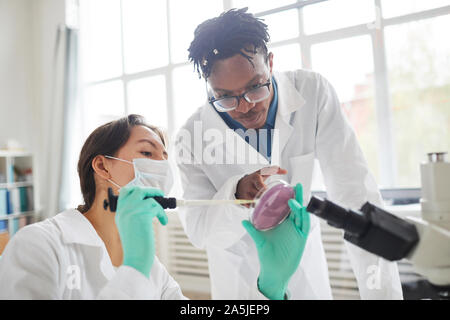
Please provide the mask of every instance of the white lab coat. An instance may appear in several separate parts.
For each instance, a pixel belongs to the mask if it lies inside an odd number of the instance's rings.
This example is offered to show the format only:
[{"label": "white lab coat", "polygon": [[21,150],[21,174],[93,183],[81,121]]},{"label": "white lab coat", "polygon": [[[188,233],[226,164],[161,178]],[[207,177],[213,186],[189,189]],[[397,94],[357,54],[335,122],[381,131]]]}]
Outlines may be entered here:
[{"label": "white lab coat", "polygon": [[[329,199],[349,208],[359,208],[366,200],[381,206],[382,202],[375,180],[370,173],[354,132],[343,113],[333,87],[319,74],[304,70],[274,74],[278,87],[278,104],[272,153],[272,163],[288,170],[288,174],[278,177],[292,184],[302,183],[304,188],[304,205],[309,202],[314,159],[318,159],[323,175]],[[177,160],[181,175],[185,199],[234,199],[237,182],[245,175],[270,164],[266,159],[235,133],[231,131],[235,146],[220,138],[228,127],[209,104],[204,104],[189,118],[177,136],[176,148]],[[256,283],[259,272],[259,262],[255,245],[240,223],[249,217],[250,209],[235,205],[208,207],[185,207],[180,210],[180,218],[190,240],[196,247],[206,248],[208,257],[213,299],[259,299],[262,295],[257,291]],[[332,299],[326,259],[322,242],[318,217],[311,215],[311,229],[300,265],[289,282],[288,289],[291,299]],[[367,252],[345,241],[346,246],[362,299],[402,299],[402,291],[397,265]],[[212,154],[212,159],[219,159],[216,155],[224,155],[222,164],[213,163],[207,156]],[[250,158],[258,159],[259,164],[249,163]]]},{"label": "white lab coat", "polygon": [[151,270],[150,277],[147,278],[134,268],[126,266],[114,267],[103,242],[89,221],[78,210],[67,210],[47,220],[24,227],[17,232],[7,245],[0,261],[0,299],[184,299],[179,286],[156,257]]}]

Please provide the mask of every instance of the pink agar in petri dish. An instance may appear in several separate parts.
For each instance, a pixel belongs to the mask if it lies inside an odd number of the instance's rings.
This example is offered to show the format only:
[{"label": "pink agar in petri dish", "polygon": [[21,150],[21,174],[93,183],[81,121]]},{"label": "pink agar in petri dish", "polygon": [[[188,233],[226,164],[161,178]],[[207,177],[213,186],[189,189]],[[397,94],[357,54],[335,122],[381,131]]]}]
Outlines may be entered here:
[{"label": "pink agar in petri dish", "polygon": [[283,181],[278,180],[273,182],[268,185],[266,190],[261,194],[252,214],[251,221],[255,228],[262,231],[271,229],[281,223],[290,214],[290,208],[287,201],[292,198],[295,199],[295,191],[290,185]]}]

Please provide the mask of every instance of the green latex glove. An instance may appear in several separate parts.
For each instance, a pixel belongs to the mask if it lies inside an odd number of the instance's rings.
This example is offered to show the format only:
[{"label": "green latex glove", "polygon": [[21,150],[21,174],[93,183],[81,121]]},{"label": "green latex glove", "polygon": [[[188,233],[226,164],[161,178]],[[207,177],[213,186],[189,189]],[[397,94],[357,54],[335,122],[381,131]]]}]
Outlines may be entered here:
[{"label": "green latex glove", "polygon": [[268,299],[280,300],[284,299],[288,283],[291,277],[298,267],[303,253],[310,227],[310,218],[309,214],[303,206],[303,189],[301,184],[297,184],[294,188],[295,189],[296,199],[290,199],[288,203],[291,209],[289,217],[279,225],[273,229],[265,231],[260,231],[254,228],[250,221],[244,220],[242,224],[254,241],[257,249],[260,262],[260,273],[258,279],[258,288]]},{"label": "green latex glove", "polygon": [[152,223],[155,216],[157,217],[162,225],[166,225],[168,219],[163,209],[153,198],[143,199],[148,196],[163,196],[163,192],[157,189],[151,188],[143,188],[134,186],[132,187],[125,187],[120,189],[116,213],[115,220],[119,233],[123,249],[123,264],[134,268],[139,271],[147,277],[149,277],[155,254],[154,232]]}]

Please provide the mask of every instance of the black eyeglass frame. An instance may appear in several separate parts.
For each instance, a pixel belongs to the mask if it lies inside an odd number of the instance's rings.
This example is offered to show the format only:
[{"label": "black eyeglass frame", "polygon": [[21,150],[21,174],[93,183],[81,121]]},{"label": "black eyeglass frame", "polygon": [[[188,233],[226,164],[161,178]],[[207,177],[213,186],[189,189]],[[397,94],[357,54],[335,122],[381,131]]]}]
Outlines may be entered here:
[{"label": "black eyeglass frame", "polygon": [[[253,88],[248,90],[242,94],[237,96],[230,96],[222,97],[217,99],[213,97],[209,97],[208,98],[209,103],[220,112],[226,112],[231,111],[237,108],[239,105],[241,98],[243,98],[249,103],[257,103],[264,100],[265,99],[270,95],[270,86],[272,83],[270,77],[269,80],[265,83],[259,85]],[[250,92],[260,89],[265,86],[267,87],[269,94],[268,96],[260,100],[256,101],[249,101],[249,99],[245,96]],[[226,99],[231,99],[233,98],[237,100],[236,106],[231,108],[228,108],[218,107],[214,105],[215,102]],[[208,97],[209,93],[207,89],[207,91]]]}]

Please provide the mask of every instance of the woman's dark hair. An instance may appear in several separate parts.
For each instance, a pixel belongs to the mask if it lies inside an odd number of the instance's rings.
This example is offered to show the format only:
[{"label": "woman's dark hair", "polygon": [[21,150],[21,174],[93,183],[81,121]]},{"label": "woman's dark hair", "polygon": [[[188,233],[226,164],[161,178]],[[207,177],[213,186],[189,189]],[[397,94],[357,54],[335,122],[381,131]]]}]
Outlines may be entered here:
[{"label": "woman's dark hair", "polygon": [[213,64],[218,60],[229,58],[237,54],[242,54],[253,66],[252,57],[246,53],[256,54],[257,49],[261,49],[266,56],[267,63],[267,44],[270,38],[267,29],[267,25],[263,23],[261,19],[256,18],[253,14],[246,13],[248,8],[232,9],[223,13],[219,16],[205,21],[198,26],[194,33],[194,39],[191,43],[189,49],[189,60],[194,63],[194,67],[201,77],[208,78],[211,72]]},{"label": "woman's dark hair", "polygon": [[78,210],[82,213],[87,212],[91,207],[94,201],[96,193],[96,186],[94,176],[94,171],[92,167],[92,162],[95,157],[99,155],[104,155],[115,156],[121,147],[126,144],[130,136],[132,128],[136,126],[144,126],[154,131],[160,137],[165,147],[166,145],[164,135],[157,127],[146,124],[144,118],[139,115],[132,114],[127,116],[100,126],[91,133],[85,142],[80,153],[78,164],[78,172],[80,180],[80,186],[84,201],[84,205],[78,206]]}]

